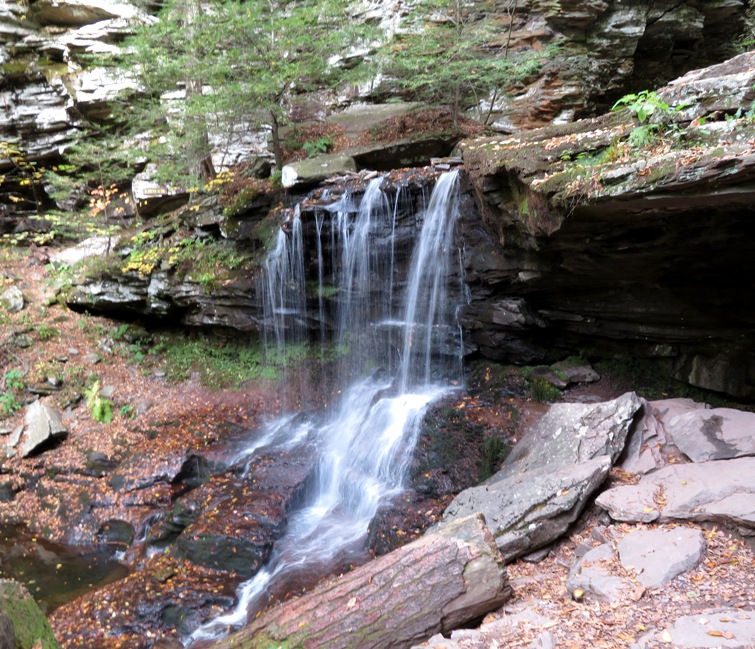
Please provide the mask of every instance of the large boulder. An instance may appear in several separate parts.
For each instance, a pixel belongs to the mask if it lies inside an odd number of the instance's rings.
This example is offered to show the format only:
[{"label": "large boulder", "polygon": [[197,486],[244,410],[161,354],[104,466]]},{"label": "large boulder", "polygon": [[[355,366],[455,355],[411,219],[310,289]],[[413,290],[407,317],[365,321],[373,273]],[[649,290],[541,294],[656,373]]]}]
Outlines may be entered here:
[{"label": "large boulder", "polygon": [[495,479],[488,484],[468,489],[459,494],[446,509],[440,527],[459,519],[477,513],[483,514],[504,560],[509,561],[549,544],[561,536],[576,519],[586,505],[589,498],[604,481],[611,466],[610,457],[602,456],[574,465],[550,465],[537,468],[501,479]]},{"label": "large boulder", "polygon": [[42,450],[51,441],[67,436],[67,430],[62,421],[59,413],[42,402],[38,400],[33,402],[27,407],[25,415],[25,440],[22,446],[21,453],[23,457],[27,457]]},{"label": "large boulder", "polygon": [[500,471],[488,481],[492,483],[536,469],[552,466],[581,464],[598,457],[608,457],[612,464],[623,451],[627,436],[641,410],[643,401],[635,393],[630,392],[610,401],[598,404],[558,403],[551,406],[548,411],[522,438],[510,453]]},{"label": "large boulder", "polygon": [[674,445],[671,433],[668,429],[669,422],[674,421],[679,417],[709,407],[705,404],[684,398],[676,398],[644,402],[642,417],[629,435],[625,449],[618,464],[619,468],[630,473],[642,474],[651,472],[666,465],[671,461],[678,461],[682,459],[680,450]]},{"label": "large boulder", "polygon": [[744,456],[755,455],[755,413],[727,408],[717,408],[715,409],[697,409],[672,417],[666,421],[666,429],[671,435],[676,446],[694,462],[727,459]]},{"label": "large boulder", "polygon": [[474,513],[483,513],[505,560],[510,560],[549,544],[563,534],[584,509],[590,497],[604,481],[613,463],[623,450],[627,436],[642,408],[642,400],[632,392],[611,401],[597,404],[556,404],[525,434],[506,459],[501,469],[483,484],[461,492],[447,508],[441,525]]},{"label": "large boulder", "polygon": [[354,173],[358,170],[355,161],[350,155],[337,153],[339,154],[324,154],[286,165],[282,170],[282,185],[287,188],[298,187],[309,187],[333,176]]}]

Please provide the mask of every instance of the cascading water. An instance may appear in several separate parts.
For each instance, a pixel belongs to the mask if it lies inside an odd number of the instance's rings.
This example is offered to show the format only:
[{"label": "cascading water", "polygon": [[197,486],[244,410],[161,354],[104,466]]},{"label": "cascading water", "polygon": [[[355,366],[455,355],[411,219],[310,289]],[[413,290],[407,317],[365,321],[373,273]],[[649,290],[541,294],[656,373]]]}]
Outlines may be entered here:
[{"label": "cascading water", "polygon": [[[248,616],[265,605],[268,591],[279,581],[296,579],[297,572],[311,571],[315,564],[327,565],[363,541],[379,505],[401,492],[423,416],[431,402],[450,390],[452,381],[459,379],[461,345],[453,321],[454,305],[448,305],[447,284],[459,255],[453,244],[454,225],[458,214],[458,171],[441,175],[426,208],[414,217],[422,226],[410,257],[403,260],[396,241],[397,196],[393,204],[381,189],[382,178],[371,180],[358,207],[348,193],[316,216],[318,299],[320,318],[324,318],[323,298],[325,280],[334,282],[338,307],[335,322],[335,338],[342,353],[335,371],[344,384],[333,410],[312,419],[289,414],[269,424],[253,443],[240,454],[239,461],[250,457],[257,448],[287,447],[305,440],[318,446],[320,457],[310,494],[299,510],[292,513],[285,536],[277,542],[270,564],[240,588],[238,607],[197,630],[188,640],[213,639],[246,622]],[[284,351],[289,340],[302,341],[306,322],[305,285],[301,220],[298,211],[280,234],[267,262],[264,302],[269,331],[278,350]],[[333,259],[328,273],[324,266],[323,242],[327,238]],[[404,293],[403,307],[395,314],[394,294]],[[455,340],[453,354],[449,354],[449,340]]]}]

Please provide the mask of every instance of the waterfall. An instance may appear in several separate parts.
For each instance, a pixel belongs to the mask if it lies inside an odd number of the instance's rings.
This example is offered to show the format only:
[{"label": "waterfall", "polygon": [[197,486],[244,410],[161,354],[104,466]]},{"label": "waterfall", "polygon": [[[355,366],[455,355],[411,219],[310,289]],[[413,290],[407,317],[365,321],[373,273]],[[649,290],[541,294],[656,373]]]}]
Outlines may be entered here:
[{"label": "waterfall", "polygon": [[[337,310],[334,336],[343,352],[337,366],[341,397],[330,412],[309,418],[288,414],[270,423],[254,442],[240,453],[238,460],[250,457],[257,448],[292,445],[304,439],[317,445],[320,458],[309,494],[301,508],[291,514],[287,531],[277,543],[270,563],[239,589],[238,607],[195,631],[187,641],[218,638],[266,604],[266,594],[276,581],[329,562],[364,542],[368,527],[380,504],[401,493],[423,416],[429,405],[459,381],[461,345],[453,318],[457,305],[448,303],[447,283],[459,260],[452,240],[458,211],[458,171],[441,175],[426,206],[415,218],[420,230],[407,260],[397,246],[396,227],[398,195],[393,203],[382,188],[383,178],[372,179],[358,205],[355,196],[348,192],[316,217],[316,275],[319,283],[318,310],[323,319],[324,277],[335,283]],[[290,335],[300,336],[306,303],[301,218],[298,211],[279,236],[266,264],[265,313],[272,343],[284,352]],[[329,274],[324,266],[322,238],[333,257]],[[393,297],[402,292],[404,305],[396,308]]]}]

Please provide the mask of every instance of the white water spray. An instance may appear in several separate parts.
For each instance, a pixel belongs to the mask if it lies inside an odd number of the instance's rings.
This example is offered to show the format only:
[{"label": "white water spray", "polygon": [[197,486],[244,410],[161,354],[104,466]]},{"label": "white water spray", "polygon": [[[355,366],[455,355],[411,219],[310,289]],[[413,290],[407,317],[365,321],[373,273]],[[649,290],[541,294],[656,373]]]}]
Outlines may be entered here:
[{"label": "white water spray", "polygon": [[[378,506],[401,493],[422,419],[430,403],[450,390],[450,381],[459,378],[459,361],[436,351],[442,337],[457,331],[452,320],[456,305],[447,304],[446,282],[459,255],[453,245],[454,224],[458,214],[458,173],[453,171],[439,178],[425,213],[417,216],[423,227],[412,254],[407,278],[393,278],[399,267],[395,246],[396,210],[382,191],[380,178],[372,180],[356,213],[351,207],[353,197],[346,195],[330,214],[329,235],[325,233],[318,215],[317,237],[330,237],[335,266],[339,269],[330,276],[337,283],[339,306],[336,340],[349,351],[339,363],[338,374],[352,383],[342,388],[339,404],[319,424],[289,414],[267,425],[254,443],[236,459],[250,459],[258,447],[288,447],[305,440],[318,446],[320,457],[311,494],[301,509],[291,514],[287,531],[277,543],[269,564],[239,588],[237,607],[195,631],[188,640],[215,639],[247,621],[248,615],[266,604],[266,593],[277,580],[293,576],[319,563],[329,565],[338,555],[363,542]],[[295,329],[294,320],[304,321],[304,264],[294,257],[303,254],[300,220],[297,213],[289,233],[280,235],[266,265],[266,314],[272,318],[269,327],[279,348],[287,345],[287,336]],[[402,312],[393,314],[393,295],[399,284],[406,287]],[[318,245],[318,276],[322,296],[322,248]],[[389,371],[397,343],[399,360],[396,373]],[[381,293],[375,290],[376,280],[389,287]]]}]

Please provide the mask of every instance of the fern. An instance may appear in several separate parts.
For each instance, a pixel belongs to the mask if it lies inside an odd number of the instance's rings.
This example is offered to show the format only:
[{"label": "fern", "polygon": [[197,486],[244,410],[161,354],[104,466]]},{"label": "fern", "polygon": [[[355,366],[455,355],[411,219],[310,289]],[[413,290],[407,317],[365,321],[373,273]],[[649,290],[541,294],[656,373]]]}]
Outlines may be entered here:
[{"label": "fern", "polygon": [[97,379],[85,393],[86,403],[94,420],[101,423],[110,423],[113,418],[112,402],[108,399],[104,398],[100,395],[100,383]]}]

